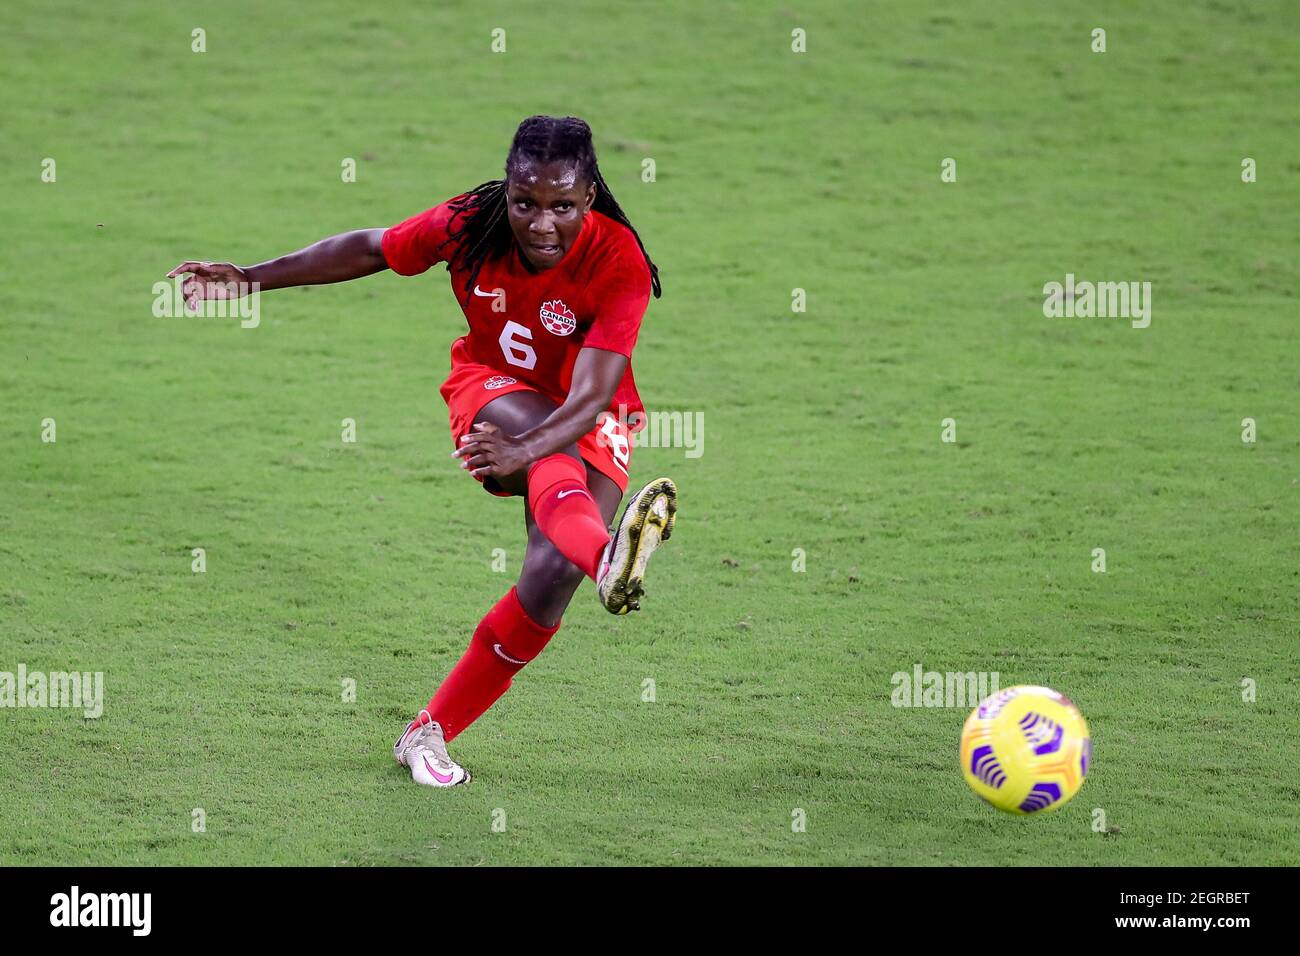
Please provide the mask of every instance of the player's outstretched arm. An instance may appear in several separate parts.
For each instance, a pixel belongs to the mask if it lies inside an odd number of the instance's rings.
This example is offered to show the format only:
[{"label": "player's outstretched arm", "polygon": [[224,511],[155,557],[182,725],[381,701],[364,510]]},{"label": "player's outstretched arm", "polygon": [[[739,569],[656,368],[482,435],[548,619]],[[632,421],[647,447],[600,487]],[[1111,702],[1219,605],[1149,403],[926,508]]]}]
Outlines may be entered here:
[{"label": "player's outstretched arm", "polygon": [[334,283],[370,275],[388,268],[381,246],[384,228],[373,228],[350,231],[321,240],[301,250],[252,266],[242,267],[229,263],[190,261],[183,262],[168,273],[169,278],[190,274],[181,287],[188,308],[194,308],[200,299],[237,298],[250,293],[255,285],[260,291],[297,286]]}]

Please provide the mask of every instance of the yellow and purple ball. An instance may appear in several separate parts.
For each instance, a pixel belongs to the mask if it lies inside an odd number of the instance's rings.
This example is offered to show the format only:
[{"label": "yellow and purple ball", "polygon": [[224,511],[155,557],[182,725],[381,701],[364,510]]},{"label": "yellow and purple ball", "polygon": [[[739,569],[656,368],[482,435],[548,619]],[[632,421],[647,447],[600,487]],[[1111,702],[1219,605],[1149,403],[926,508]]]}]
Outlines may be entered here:
[{"label": "yellow and purple ball", "polygon": [[965,779],[974,792],[996,808],[1016,815],[1049,812],[1063,806],[1079,789],[1089,769],[1092,754],[1089,730],[1081,713],[1067,697],[1049,688],[1036,686],[1015,686],[990,695],[968,716],[961,734],[960,757]]}]

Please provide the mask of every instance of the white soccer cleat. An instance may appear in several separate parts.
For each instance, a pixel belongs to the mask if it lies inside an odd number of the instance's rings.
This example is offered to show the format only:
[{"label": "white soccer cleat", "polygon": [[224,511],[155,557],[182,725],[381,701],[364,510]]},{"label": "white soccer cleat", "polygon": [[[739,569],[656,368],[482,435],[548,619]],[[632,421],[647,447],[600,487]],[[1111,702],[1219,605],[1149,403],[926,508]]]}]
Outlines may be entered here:
[{"label": "white soccer cleat", "polygon": [[[415,782],[432,787],[450,787],[469,782],[472,774],[449,758],[441,725],[431,720],[422,724],[418,719],[411,722],[396,742],[393,749],[394,756],[398,764],[409,769]],[[428,716],[428,711],[422,711],[421,716]]]},{"label": "white soccer cleat", "polygon": [[670,478],[659,478],[644,486],[628,503],[618,526],[602,557],[597,574],[597,591],[602,604],[610,613],[623,614],[640,608],[639,600],[645,593],[643,580],[646,566],[652,554],[671,535],[676,513],[676,487]]}]

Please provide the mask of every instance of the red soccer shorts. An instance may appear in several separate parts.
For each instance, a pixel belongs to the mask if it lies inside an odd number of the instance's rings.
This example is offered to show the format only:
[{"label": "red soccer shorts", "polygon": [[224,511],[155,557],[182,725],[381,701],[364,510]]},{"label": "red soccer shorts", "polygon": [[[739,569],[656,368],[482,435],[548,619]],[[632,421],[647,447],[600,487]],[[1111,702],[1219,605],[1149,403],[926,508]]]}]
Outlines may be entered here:
[{"label": "red soccer shorts", "polygon": [[[439,390],[449,409],[449,421],[453,447],[459,447],[461,437],[469,433],[482,408],[497,397],[517,391],[541,391],[508,373],[467,359],[460,348],[452,349],[452,370]],[[580,457],[592,467],[615,482],[621,492],[626,492],[632,440],[626,422],[621,422],[613,415],[603,415],[600,423],[577,441]],[[489,476],[483,487],[493,494],[505,497],[511,496]]]}]

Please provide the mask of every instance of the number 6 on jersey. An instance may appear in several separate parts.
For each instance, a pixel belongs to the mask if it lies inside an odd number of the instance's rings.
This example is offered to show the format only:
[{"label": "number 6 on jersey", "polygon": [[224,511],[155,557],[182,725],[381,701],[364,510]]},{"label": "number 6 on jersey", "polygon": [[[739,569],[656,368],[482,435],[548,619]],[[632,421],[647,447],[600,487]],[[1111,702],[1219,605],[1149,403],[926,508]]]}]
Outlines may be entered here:
[{"label": "number 6 on jersey", "polygon": [[516,333],[522,339],[532,340],[532,331],[525,326],[513,321],[507,321],[498,340],[506,360],[510,364],[531,370],[536,365],[537,355],[533,348],[515,338]]}]

